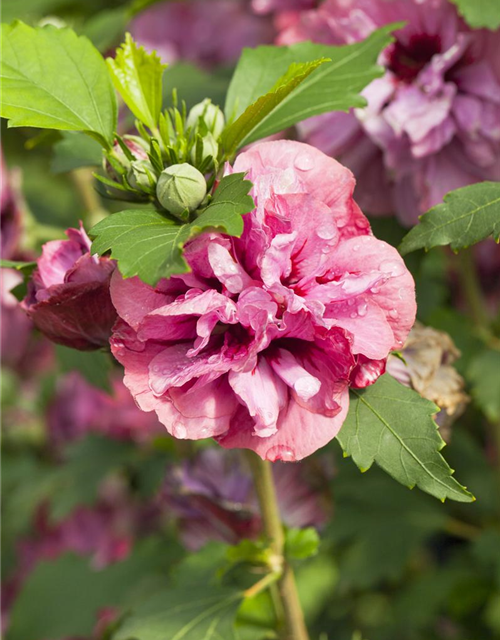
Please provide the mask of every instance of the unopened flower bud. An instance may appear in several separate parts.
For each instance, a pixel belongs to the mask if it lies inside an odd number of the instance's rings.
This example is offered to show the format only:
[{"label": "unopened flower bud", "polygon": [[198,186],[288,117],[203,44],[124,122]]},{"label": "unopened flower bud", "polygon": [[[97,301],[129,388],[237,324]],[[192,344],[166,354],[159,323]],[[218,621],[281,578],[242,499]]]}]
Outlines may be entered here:
[{"label": "unopened flower bud", "polygon": [[187,120],[187,126],[195,129],[198,125],[198,120],[202,117],[208,129],[216,139],[219,137],[223,130],[225,125],[225,120],[222,111],[207,98],[194,106],[190,111]]},{"label": "unopened flower bud", "polygon": [[[201,161],[204,161],[208,157],[217,158],[218,152],[218,145],[213,135],[209,133],[202,138],[202,146]],[[195,144],[192,149],[191,154],[191,159],[195,164],[197,157],[197,144]]]},{"label": "unopened flower bud", "polygon": [[136,160],[131,163],[127,173],[127,181],[132,188],[140,190],[143,189],[150,190],[152,186],[150,179],[150,175],[155,180],[155,172],[150,162],[146,160]]},{"label": "unopened flower bud", "polygon": [[206,194],[206,182],[204,176],[194,167],[187,163],[171,165],[161,173],[158,182],[156,191],[158,199],[162,206],[175,215],[179,215],[186,211],[193,212],[199,206]]}]

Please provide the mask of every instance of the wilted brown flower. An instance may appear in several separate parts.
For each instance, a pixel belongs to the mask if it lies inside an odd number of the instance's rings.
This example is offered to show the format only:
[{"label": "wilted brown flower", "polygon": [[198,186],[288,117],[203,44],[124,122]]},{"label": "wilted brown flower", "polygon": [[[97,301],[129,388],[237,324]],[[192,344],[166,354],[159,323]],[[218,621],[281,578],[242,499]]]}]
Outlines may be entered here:
[{"label": "wilted brown flower", "polygon": [[451,425],[464,411],[470,399],[464,390],[465,384],[464,380],[455,368],[453,364],[461,355],[450,336],[446,333],[416,322],[409,335],[401,351],[404,362],[396,356],[390,356],[387,365],[387,371],[401,383],[416,390],[424,397],[436,403],[441,409],[436,418],[444,439],[448,439]]}]

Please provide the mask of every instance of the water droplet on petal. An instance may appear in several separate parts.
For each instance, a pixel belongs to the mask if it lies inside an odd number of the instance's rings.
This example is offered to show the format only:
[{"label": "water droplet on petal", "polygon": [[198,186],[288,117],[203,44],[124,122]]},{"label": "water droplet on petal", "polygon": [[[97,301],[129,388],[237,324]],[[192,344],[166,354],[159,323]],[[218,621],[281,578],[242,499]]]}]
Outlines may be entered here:
[{"label": "water droplet on petal", "polygon": [[302,152],[294,161],[294,166],[298,169],[304,171],[308,171],[312,168],[314,163],[312,157]]},{"label": "water droplet on petal", "polygon": [[353,319],[357,317],[357,313],[353,312],[349,315],[351,316],[349,317]]},{"label": "water droplet on petal", "polygon": [[384,273],[387,273],[392,276],[395,277],[403,274],[405,270],[405,266],[401,261],[393,260],[387,260],[382,262],[379,266],[379,270]]},{"label": "water droplet on petal", "polygon": [[356,252],[359,250],[360,246],[361,245],[357,244],[353,246],[353,251]]},{"label": "water droplet on petal", "polygon": [[389,316],[394,319],[396,319],[398,316],[398,311],[394,308],[389,311]]},{"label": "water droplet on petal", "polygon": [[294,451],[290,448],[283,445],[276,445],[268,450],[265,455],[266,459],[272,462],[281,461],[288,462],[292,462],[296,460],[296,455]]},{"label": "water droplet on petal", "polygon": [[333,239],[337,235],[337,231],[336,227],[332,224],[325,224],[320,226],[316,231],[317,236],[322,239],[329,240]]},{"label": "water droplet on petal", "polygon": [[361,302],[358,306],[357,311],[359,316],[363,317],[364,316],[367,314],[367,307],[368,307],[367,303],[363,302]]},{"label": "water droplet on petal", "polygon": [[172,433],[175,438],[180,439],[186,439],[187,435],[187,431],[183,424],[177,423],[175,423],[172,427]]}]

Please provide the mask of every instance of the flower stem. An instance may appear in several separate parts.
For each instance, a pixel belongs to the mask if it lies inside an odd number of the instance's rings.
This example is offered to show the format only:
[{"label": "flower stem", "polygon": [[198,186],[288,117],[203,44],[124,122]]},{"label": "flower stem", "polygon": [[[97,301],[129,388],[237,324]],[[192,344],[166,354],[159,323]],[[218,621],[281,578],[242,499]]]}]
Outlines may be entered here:
[{"label": "flower stem", "polygon": [[71,177],[85,209],[83,217],[85,225],[89,228],[107,216],[107,212],[102,205],[99,197],[94,188],[94,179],[92,170],[85,168],[81,168],[71,171]]},{"label": "flower stem", "polygon": [[264,461],[252,451],[245,451],[253,477],[262,517],[264,533],[268,540],[273,553],[276,566],[282,566],[282,573],[278,583],[278,589],[283,608],[286,630],[282,640],[309,640],[309,637],[299,599],[292,567],[286,561],[284,557],[284,534],[278,506],[271,465],[268,461]]},{"label": "flower stem", "polygon": [[466,249],[460,253],[457,261],[459,274],[462,288],[471,317],[477,329],[483,333],[489,332],[490,319],[485,305],[477,273],[476,266],[473,255],[470,249]]}]

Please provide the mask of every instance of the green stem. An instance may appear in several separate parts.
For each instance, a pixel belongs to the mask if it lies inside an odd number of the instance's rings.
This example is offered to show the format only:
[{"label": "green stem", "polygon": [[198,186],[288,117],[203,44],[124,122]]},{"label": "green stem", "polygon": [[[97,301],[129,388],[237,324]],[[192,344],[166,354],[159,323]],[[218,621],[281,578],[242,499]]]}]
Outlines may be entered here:
[{"label": "green stem", "polygon": [[278,582],[278,588],[283,610],[285,622],[285,634],[282,640],[309,640],[308,634],[296,586],[292,567],[286,561],[284,557],[284,533],[278,506],[271,465],[268,461],[264,461],[252,451],[246,451],[247,458],[252,472],[255,487],[261,511],[264,533],[269,542],[270,547],[273,552],[273,563],[275,570],[282,568],[281,576]]},{"label": "green stem", "polygon": [[458,256],[457,261],[462,288],[471,317],[477,329],[484,333],[489,332],[490,318],[485,305],[473,255],[470,249],[462,251]]},{"label": "green stem", "polygon": [[474,540],[481,534],[482,530],[481,528],[466,522],[464,522],[454,518],[450,518],[445,524],[444,528],[446,532],[457,537],[462,538],[466,540]]},{"label": "green stem", "polygon": [[94,188],[93,170],[85,168],[80,168],[71,171],[71,177],[85,209],[84,220],[85,225],[88,229],[107,216],[107,212],[102,205],[99,196]]}]

